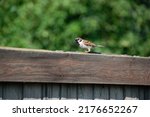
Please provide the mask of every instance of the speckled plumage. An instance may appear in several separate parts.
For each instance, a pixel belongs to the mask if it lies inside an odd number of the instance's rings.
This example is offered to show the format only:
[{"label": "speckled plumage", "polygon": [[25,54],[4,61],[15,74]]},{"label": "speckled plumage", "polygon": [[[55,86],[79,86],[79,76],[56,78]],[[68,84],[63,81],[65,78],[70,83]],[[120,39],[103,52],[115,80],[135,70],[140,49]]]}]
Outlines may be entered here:
[{"label": "speckled plumage", "polygon": [[93,43],[90,41],[83,39],[79,37],[75,39],[75,40],[80,47],[87,50],[87,52],[90,52],[91,50],[91,48],[98,47],[104,47],[100,45],[97,45]]}]

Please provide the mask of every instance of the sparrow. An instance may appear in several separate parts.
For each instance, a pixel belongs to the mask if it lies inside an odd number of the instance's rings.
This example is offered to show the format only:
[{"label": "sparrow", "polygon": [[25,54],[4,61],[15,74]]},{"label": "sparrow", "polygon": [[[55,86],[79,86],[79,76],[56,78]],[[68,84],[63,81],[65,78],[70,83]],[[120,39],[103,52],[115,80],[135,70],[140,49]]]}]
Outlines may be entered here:
[{"label": "sparrow", "polygon": [[97,45],[88,40],[83,39],[79,37],[78,37],[76,38],[75,39],[76,43],[82,48],[88,50],[85,52],[90,52],[92,48],[99,47],[104,47],[101,45]]}]

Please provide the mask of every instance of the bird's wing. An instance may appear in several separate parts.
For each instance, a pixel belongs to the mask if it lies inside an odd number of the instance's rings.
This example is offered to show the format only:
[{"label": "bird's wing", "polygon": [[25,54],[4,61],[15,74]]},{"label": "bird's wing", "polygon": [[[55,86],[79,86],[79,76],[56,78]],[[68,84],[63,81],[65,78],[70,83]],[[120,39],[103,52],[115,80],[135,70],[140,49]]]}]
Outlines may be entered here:
[{"label": "bird's wing", "polygon": [[84,44],[87,46],[90,46],[95,47],[97,46],[93,43],[87,40],[84,40]]}]

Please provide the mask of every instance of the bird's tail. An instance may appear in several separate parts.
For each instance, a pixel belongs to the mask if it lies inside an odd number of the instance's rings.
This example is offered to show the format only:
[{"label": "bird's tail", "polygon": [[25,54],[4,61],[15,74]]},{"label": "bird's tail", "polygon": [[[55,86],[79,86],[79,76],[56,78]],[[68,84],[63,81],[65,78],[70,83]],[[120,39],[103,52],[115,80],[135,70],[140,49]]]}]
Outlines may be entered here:
[{"label": "bird's tail", "polygon": [[102,45],[96,45],[96,47],[105,47]]}]

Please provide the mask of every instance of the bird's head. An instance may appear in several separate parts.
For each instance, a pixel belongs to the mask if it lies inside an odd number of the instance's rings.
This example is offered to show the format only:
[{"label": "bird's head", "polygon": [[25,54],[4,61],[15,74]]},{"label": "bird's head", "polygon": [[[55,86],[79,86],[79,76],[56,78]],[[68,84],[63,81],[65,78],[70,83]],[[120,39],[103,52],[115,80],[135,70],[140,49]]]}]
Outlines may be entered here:
[{"label": "bird's head", "polygon": [[80,43],[83,39],[79,37],[77,37],[76,39],[75,37],[75,42],[79,44],[79,41]]}]

